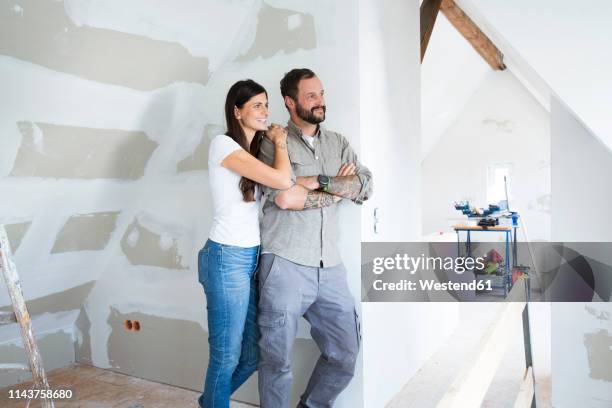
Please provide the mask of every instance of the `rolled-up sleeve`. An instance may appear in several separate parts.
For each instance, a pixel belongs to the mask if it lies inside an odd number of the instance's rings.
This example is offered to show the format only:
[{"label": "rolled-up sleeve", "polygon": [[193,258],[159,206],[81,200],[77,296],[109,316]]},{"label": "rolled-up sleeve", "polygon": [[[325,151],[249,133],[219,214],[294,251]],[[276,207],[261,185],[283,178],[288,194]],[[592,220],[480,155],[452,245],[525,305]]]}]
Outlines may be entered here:
[{"label": "rolled-up sleeve", "polygon": [[370,170],[360,162],[356,154],[344,136],[338,135],[341,137],[342,151],[342,163],[354,163],[356,167],[356,174],[361,183],[361,189],[357,197],[353,201],[357,204],[361,204],[370,198],[373,192],[373,185],[372,174]]}]

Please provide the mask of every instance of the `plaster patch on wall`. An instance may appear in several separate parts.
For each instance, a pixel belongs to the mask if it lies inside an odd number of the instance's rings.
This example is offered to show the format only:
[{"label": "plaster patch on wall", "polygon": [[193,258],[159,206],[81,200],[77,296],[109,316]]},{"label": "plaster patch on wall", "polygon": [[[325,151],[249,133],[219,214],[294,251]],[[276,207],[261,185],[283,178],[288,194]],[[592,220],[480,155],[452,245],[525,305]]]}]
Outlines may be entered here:
[{"label": "plaster patch on wall", "polygon": [[[110,365],[113,370],[138,377],[196,390],[201,391],[209,356],[207,341],[208,333],[196,322],[161,317],[139,312],[122,313],[111,306],[107,323],[112,327],[108,342],[108,353]],[[297,338],[292,353],[292,370],[294,374],[294,383],[292,395],[293,407],[297,402],[300,394],[305,388],[310,375],[320,354],[315,343],[311,340]],[[233,396],[234,399],[257,404],[257,376],[253,375]],[[124,327],[125,320],[139,320],[141,328],[139,331],[127,331]]]},{"label": "plaster patch on wall", "polygon": [[[72,334],[63,330],[52,333],[47,333],[36,336],[36,341],[42,357],[44,367],[47,372],[54,369],[64,367],[74,362],[74,352]],[[0,344],[0,360],[3,363],[28,364],[24,348],[13,344]],[[31,379],[31,373],[28,371],[5,370],[0,370],[0,388],[17,384]]]},{"label": "plaster patch on wall", "polygon": [[595,333],[588,333],[584,335],[584,344],[587,350],[590,373],[590,378],[612,382],[612,335],[606,330],[602,329]]},{"label": "plaster patch on wall", "polygon": [[199,143],[195,149],[192,155],[180,161],[177,165],[177,172],[184,172],[198,170],[204,170],[208,169],[208,153],[210,144],[210,140],[203,134]]},{"label": "plaster patch on wall", "polygon": [[184,172],[198,170],[208,170],[208,153],[211,139],[217,135],[223,133],[223,128],[218,125],[206,125],[206,126],[198,144],[193,151],[193,153],[181,161],[177,165],[177,172]]},{"label": "plaster patch on wall", "polygon": [[259,11],[257,29],[254,42],[249,50],[236,59],[237,62],[251,61],[259,57],[267,58],[271,57],[281,50],[289,54],[301,49],[307,50],[315,48],[317,43],[313,16],[309,14],[295,12],[291,10],[276,8],[270,6],[264,3]]},{"label": "plaster patch on wall", "polygon": [[58,234],[53,247],[51,253],[58,253],[75,251],[94,250],[103,250],[110,239],[112,233],[115,229],[117,219],[119,212],[105,212],[86,214],[80,214],[72,216],[68,219]]},{"label": "plaster patch on wall", "polygon": [[209,58],[210,71],[214,72],[222,65],[227,55],[234,55],[232,41],[219,41],[219,36],[210,33],[223,33],[224,38],[233,39],[240,34],[247,21],[252,20],[260,5],[260,0],[242,0],[238,1],[216,0],[181,0],[179,8],[174,2],[157,1],[152,8],[150,0],[132,0],[127,4],[121,0],[64,0],[65,11],[75,25],[103,28],[138,35],[163,41],[178,43],[186,47],[191,55]]},{"label": "plaster patch on wall", "polygon": [[[142,226],[136,218],[129,226],[123,236],[121,243],[122,250],[132,265],[145,265],[173,269],[187,269],[187,266],[182,264],[182,257],[178,251],[178,242],[176,238],[158,234]],[[167,244],[170,239],[171,245]]]},{"label": "plaster patch on wall", "polygon": [[293,14],[288,17],[287,22],[287,27],[289,31],[294,30],[298,28],[303,24],[302,15],[300,14]]},{"label": "plaster patch on wall", "polygon": [[585,305],[585,309],[586,311],[597,319],[601,321],[610,321],[610,314],[609,312],[604,310],[600,311],[593,308]]},{"label": "plaster patch on wall", "polygon": [[162,87],[176,81],[183,81],[207,84],[209,76],[208,59],[203,57],[192,57],[187,49],[178,43],[155,40],[139,35],[129,34],[107,29],[84,26],[76,26],[67,15],[62,1],[42,0],[18,0],[16,6],[28,11],[22,14],[17,14],[14,8],[4,7],[0,8],[0,53],[47,67],[51,69],[75,75],[95,81],[124,86],[141,90],[151,90]]},{"label": "plaster patch on wall", "polygon": [[[81,285],[59,292],[26,301],[26,305],[30,316],[46,313],[55,313],[80,309],[84,301],[91,291],[95,282],[91,281]],[[0,307],[0,311],[8,311],[12,310],[12,305]]]},{"label": "plaster patch on wall", "polygon": [[31,224],[31,220],[27,222],[19,223],[5,225],[5,227],[8,237],[12,252],[16,253],[21,243],[23,238],[27,232]]},{"label": "plaster patch on wall", "polygon": [[159,144],[150,140],[144,132],[66,126],[44,123],[19,122],[18,127],[23,138],[12,170],[9,175],[15,177],[44,177],[92,179],[100,178],[137,179],[143,177],[145,166]]},{"label": "plaster patch on wall", "polygon": [[84,307],[82,307],[78,316],[75,322],[75,325],[78,332],[74,343],[75,353],[75,361],[81,363],[92,364],[90,331],[91,327],[91,322],[87,313]]},{"label": "plaster patch on wall", "polygon": [[20,6],[17,4],[16,3],[13,7],[13,11],[18,15],[22,17],[23,17],[23,15],[24,9]]},{"label": "plaster patch on wall", "polygon": [[491,125],[495,126],[497,131],[499,131],[507,133],[512,133],[514,129],[514,125],[513,121],[509,120],[497,120],[493,118],[489,117],[487,117],[481,122],[485,125]]},{"label": "plaster patch on wall", "polygon": [[538,211],[543,213],[550,214],[551,212],[551,194],[544,194],[536,198],[536,200],[529,201],[527,205],[527,209],[532,210]]}]

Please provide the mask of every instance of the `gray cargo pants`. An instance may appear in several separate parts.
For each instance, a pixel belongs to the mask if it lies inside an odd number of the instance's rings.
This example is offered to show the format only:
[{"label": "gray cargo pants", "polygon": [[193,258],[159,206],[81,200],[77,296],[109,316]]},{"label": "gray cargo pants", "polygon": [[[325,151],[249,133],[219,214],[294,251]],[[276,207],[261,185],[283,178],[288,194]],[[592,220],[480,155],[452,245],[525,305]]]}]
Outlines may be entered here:
[{"label": "gray cargo pants", "polygon": [[321,354],[298,406],[312,408],[331,407],[339,394],[349,383],[353,376],[360,343],[360,326],[353,298],[349,290],[346,277],[346,270],[342,264],[333,267],[319,268],[300,265],[270,253],[261,255],[258,273],[260,293],[258,319],[260,329],[259,394],[262,408],[288,408],[291,393],[292,377],[290,357],[297,330],[299,320],[302,315],[311,325],[311,336],[319,347]]}]

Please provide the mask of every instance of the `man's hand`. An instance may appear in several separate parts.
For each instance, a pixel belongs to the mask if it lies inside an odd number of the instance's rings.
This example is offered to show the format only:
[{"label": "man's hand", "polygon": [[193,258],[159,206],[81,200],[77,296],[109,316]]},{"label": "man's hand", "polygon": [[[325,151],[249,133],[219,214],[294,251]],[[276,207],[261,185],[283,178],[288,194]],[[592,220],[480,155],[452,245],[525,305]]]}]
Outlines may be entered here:
[{"label": "man's hand", "polygon": [[[320,188],[318,181],[318,176],[301,176],[296,178],[296,183],[310,190],[316,190]],[[344,163],[340,168],[336,176],[351,176],[356,174],[356,167],[354,163]]]},{"label": "man's hand", "polygon": [[356,174],[356,165],[353,163],[346,163],[341,166],[341,167],[338,172],[337,176],[351,176]]}]

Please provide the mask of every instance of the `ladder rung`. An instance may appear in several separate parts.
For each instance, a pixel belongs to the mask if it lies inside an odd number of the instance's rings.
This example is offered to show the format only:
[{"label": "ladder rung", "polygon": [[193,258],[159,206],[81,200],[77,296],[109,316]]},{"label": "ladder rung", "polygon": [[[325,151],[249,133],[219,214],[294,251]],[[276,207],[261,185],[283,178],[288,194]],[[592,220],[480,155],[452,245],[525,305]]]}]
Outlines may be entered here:
[{"label": "ladder rung", "polygon": [[28,365],[15,363],[6,363],[4,364],[0,364],[0,370],[17,370],[30,371],[30,367]]},{"label": "ladder rung", "polygon": [[9,324],[18,322],[17,321],[14,312],[0,312],[0,326]]}]

